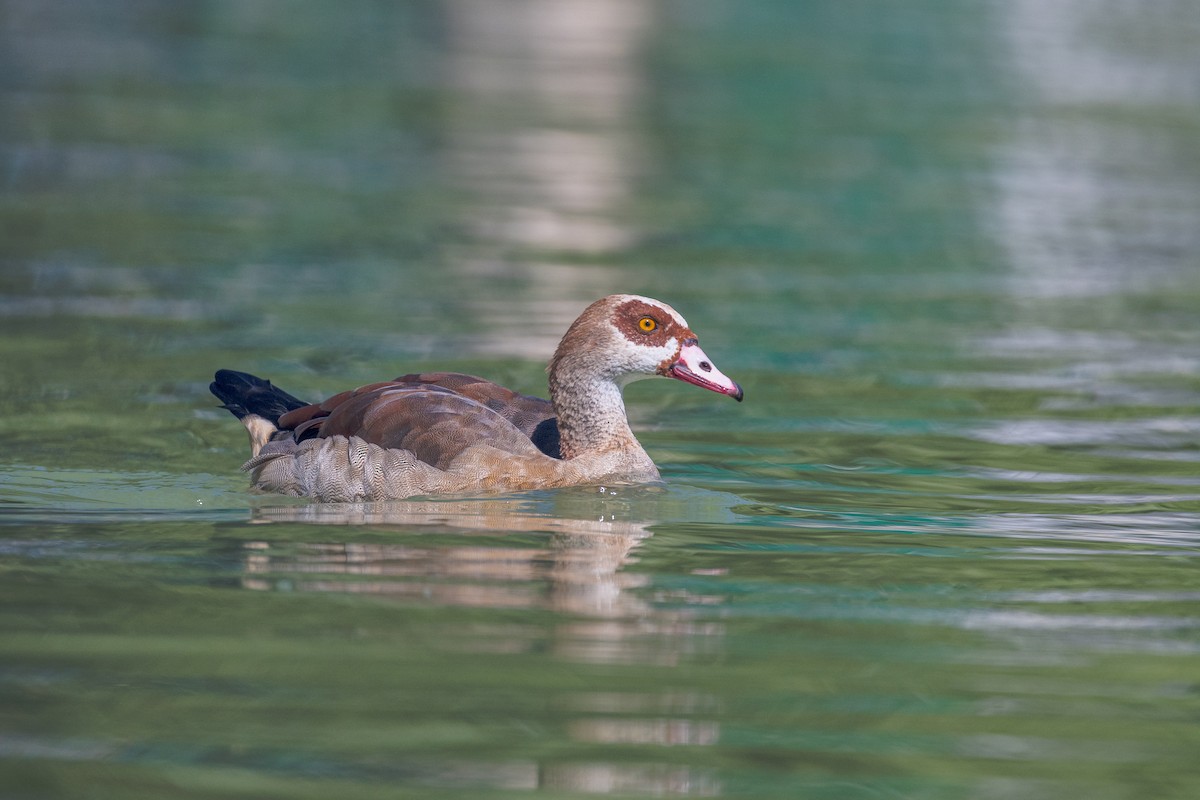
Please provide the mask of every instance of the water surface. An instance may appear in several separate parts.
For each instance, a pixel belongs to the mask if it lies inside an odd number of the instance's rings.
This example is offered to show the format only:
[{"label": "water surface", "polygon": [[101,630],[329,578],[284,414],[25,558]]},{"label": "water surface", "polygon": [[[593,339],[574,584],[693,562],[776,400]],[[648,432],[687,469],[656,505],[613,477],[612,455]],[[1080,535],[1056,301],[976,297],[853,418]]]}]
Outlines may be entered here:
[{"label": "water surface", "polygon": [[[102,4],[0,0],[0,529],[0,788],[11,797],[320,797],[1191,798],[1200,794],[1200,446],[1200,175],[1195,54],[1200,15],[1185,1],[916,2],[883,9],[845,2],[357,2],[334,11],[309,3]],[[428,367],[479,373],[526,392],[544,393],[544,363],[566,325],[588,302],[614,291],[660,296],[686,315],[710,356],[747,389],[743,405],[677,383],[641,382],[626,392],[633,424],[667,480],[665,487],[595,487],[503,497],[335,506],[251,495],[240,472],[246,436],[206,392],[214,368],[250,370],[305,398]]]}]

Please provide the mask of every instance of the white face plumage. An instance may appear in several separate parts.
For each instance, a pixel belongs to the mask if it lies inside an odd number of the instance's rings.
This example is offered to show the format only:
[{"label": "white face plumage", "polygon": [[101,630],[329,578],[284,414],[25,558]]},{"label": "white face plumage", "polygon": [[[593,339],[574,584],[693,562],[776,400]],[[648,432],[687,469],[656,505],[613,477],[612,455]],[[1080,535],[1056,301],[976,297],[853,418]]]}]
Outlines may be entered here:
[{"label": "white face plumage", "polygon": [[620,367],[623,372],[617,379],[622,386],[639,379],[656,375],[675,378],[741,400],[741,387],[718,370],[699,346],[696,337],[682,317],[670,307],[649,298],[628,295],[616,297],[610,322],[620,335],[619,341],[629,352]]}]

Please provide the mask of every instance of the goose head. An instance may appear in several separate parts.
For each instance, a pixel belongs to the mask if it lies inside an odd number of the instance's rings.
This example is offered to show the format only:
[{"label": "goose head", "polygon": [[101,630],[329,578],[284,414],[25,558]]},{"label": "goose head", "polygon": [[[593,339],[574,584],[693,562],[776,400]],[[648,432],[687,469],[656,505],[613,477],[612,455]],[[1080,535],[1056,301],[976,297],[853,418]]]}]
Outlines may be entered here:
[{"label": "goose head", "polygon": [[628,431],[621,390],[633,381],[654,377],[673,378],[742,401],[743,389],[719,370],[699,346],[697,337],[680,314],[664,302],[645,297],[625,294],[608,296],[592,304],[570,325],[548,367],[550,390],[563,434],[565,452],[606,445],[607,431],[620,440]]},{"label": "goose head", "polygon": [[593,380],[608,380],[622,388],[633,381],[654,377],[670,377],[740,400],[745,396],[740,385],[722,373],[699,346],[698,338],[681,315],[666,303],[638,295],[611,295],[591,304],[572,324],[560,342],[549,368],[552,378],[558,372],[589,375]]}]

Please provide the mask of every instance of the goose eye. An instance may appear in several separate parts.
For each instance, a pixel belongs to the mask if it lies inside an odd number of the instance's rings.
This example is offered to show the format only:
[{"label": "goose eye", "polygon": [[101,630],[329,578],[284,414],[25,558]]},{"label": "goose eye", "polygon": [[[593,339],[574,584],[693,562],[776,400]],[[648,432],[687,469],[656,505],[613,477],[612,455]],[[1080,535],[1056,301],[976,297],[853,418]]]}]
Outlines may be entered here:
[{"label": "goose eye", "polygon": [[656,320],[647,316],[641,318],[638,323],[638,327],[642,332],[647,333],[653,332],[659,326]]}]

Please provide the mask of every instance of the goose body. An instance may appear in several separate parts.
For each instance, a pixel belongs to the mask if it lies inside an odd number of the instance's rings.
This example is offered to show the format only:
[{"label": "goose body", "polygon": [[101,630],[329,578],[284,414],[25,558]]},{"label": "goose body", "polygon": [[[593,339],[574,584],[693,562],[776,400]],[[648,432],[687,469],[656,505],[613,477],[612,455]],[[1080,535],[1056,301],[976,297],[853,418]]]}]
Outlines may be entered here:
[{"label": "goose body", "polygon": [[448,494],[486,493],[593,484],[654,482],[661,476],[629,428],[621,390],[633,380],[657,376],[674,378],[742,400],[742,388],[719,371],[700,348],[685,320],[666,303],[634,295],[611,295],[592,304],[569,326],[548,366],[550,400],[519,394],[482,378],[446,372],[411,374],[338,394],[320,403],[308,404],[249,374],[221,369],[209,388],[248,429],[253,456],[243,466],[257,489],[327,501],[378,500]]}]

